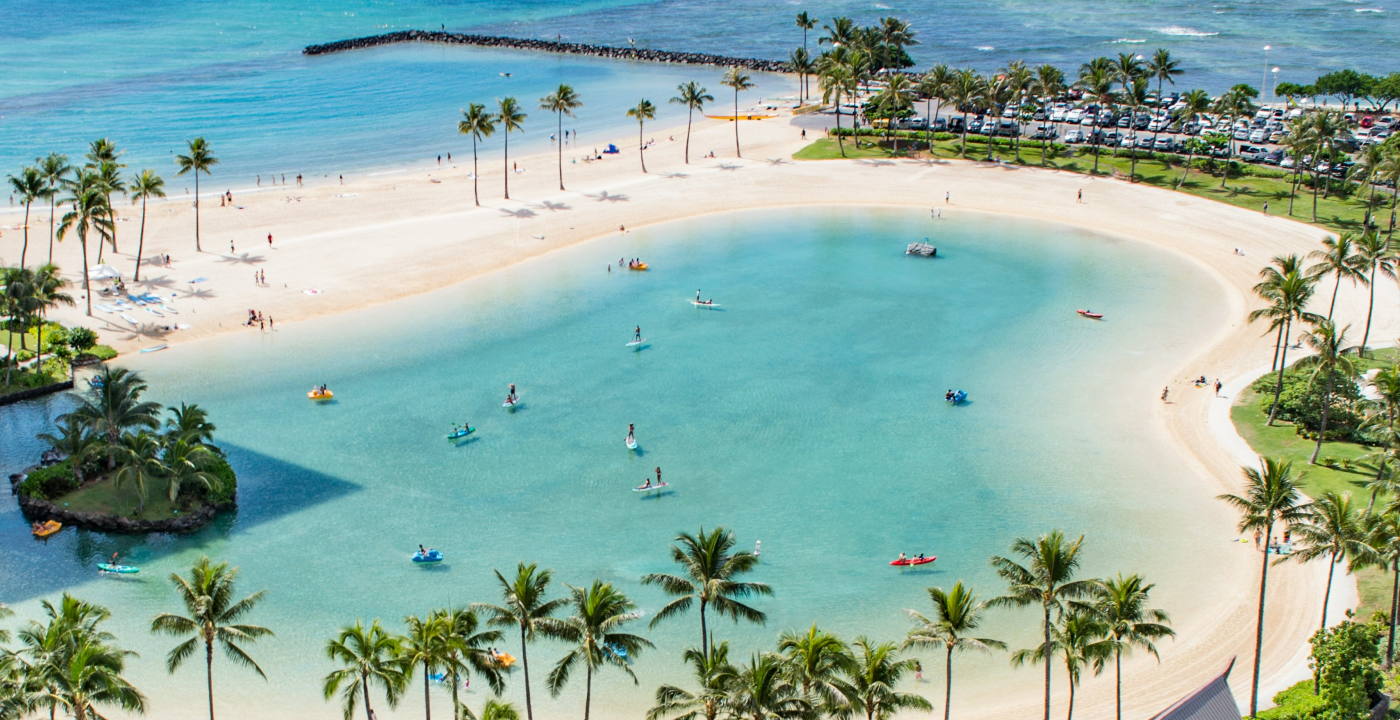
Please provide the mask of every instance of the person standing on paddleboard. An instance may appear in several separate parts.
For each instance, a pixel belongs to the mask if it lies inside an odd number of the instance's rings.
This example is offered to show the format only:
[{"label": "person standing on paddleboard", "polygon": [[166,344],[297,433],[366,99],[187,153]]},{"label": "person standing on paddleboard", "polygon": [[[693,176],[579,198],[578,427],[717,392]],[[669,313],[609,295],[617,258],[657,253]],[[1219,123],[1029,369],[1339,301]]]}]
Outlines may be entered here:
[{"label": "person standing on paddleboard", "polygon": [[636,326],[634,333],[634,342],[640,342],[642,338],[639,326]]},{"label": "person standing on paddleboard", "polygon": [[629,428],[626,440],[630,444],[635,443],[634,432],[634,425],[629,423]]},{"label": "person standing on paddleboard", "polygon": [[509,386],[508,396],[507,401],[513,404],[517,399],[516,387],[512,382]]},{"label": "person standing on paddleboard", "polygon": [[656,476],[656,483],[658,486],[662,485],[662,477],[661,470],[659,466],[655,468]]}]

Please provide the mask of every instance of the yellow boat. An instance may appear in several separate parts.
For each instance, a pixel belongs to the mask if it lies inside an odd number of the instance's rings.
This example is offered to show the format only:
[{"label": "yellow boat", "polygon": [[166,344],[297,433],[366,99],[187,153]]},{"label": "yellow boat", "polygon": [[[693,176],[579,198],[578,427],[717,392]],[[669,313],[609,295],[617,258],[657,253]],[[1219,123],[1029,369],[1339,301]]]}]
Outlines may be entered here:
[{"label": "yellow boat", "polygon": [[62,527],[62,523],[54,520],[49,520],[34,527],[32,531],[34,535],[39,538],[47,538],[61,531]]},{"label": "yellow boat", "polygon": [[645,263],[639,263],[635,265],[629,265],[630,270],[644,271],[648,270],[648,265]]},{"label": "yellow boat", "polygon": [[508,653],[498,652],[492,655],[493,662],[500,668],[507,668],[515,664],[516,658]]},{"label": "yellow boat", "polygon": [[323,392],[313,391],[307,393],[307,397],[314,400],[325,400],[332,399],[334,396],[332,391],[327,390]]}]

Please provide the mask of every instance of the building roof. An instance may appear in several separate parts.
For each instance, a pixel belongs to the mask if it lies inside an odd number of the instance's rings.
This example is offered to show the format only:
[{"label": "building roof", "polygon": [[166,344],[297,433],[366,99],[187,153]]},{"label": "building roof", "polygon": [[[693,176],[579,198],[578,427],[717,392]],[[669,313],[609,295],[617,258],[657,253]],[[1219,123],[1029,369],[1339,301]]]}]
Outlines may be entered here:
[{"label": "building roof", "polygon": [[1241,713],[1230,689],[1227,680],[1234,663],[1233,657],[1229,665],[1220,675],[1153,717],[1152,720],[1239,720]]}]

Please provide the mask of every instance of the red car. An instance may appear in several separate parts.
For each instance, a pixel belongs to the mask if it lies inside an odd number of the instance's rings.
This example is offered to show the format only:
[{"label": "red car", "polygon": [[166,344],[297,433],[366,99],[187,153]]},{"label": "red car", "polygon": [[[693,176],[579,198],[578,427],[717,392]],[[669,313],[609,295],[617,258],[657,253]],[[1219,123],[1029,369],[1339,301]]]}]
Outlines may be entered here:
[{"label": "red car", "polygon": [[1359,124],[1361,128],[1369,128],[1373,126],[1375,122],[1375,118],[1372,116],[1365,116],[1360,119]]}]

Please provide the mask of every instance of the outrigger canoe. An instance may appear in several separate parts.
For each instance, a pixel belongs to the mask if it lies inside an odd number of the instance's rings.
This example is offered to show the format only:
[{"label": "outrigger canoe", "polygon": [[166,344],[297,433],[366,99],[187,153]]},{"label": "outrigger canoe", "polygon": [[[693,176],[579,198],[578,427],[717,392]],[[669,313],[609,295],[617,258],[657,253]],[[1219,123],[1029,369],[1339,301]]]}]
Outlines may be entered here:
[{"label": "outrigger canoe", "polygon": [[908,558],[901,560],[897,559],[888,563],[892,566],[914,566],[932,563],[937,559],[936,556],[927,556],[929,557],[917,558]]},{"label": "outrigger canoe", "polygon": [[1099,313],[1095,313],[1091,311],[1083,309],[1078,309],[1076,312],[1082,316],[1092,319],[1103,319],[1103,314]]}]

